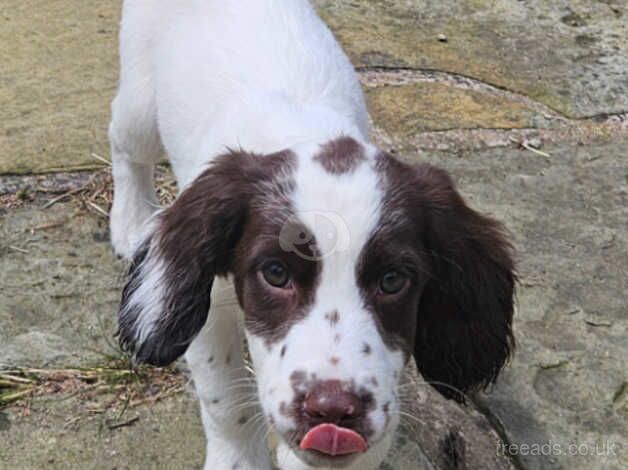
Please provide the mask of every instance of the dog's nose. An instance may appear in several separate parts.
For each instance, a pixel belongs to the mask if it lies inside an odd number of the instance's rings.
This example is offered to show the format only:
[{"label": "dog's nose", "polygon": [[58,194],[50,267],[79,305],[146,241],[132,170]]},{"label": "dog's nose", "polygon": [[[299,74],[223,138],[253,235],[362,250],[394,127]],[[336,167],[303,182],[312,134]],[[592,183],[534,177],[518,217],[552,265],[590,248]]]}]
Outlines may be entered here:
[{"label": "dog's nose", "polygon": [[341,424],[346,421],[350,421],[362,417],[365,411],[363,402],[359,396],[353,393],[344,390],[341,381],[329,380],[328,381],[320,382],[314,386],[305,397],[304,406],[304,410],[307,415],[314,420],[327,423]]}]

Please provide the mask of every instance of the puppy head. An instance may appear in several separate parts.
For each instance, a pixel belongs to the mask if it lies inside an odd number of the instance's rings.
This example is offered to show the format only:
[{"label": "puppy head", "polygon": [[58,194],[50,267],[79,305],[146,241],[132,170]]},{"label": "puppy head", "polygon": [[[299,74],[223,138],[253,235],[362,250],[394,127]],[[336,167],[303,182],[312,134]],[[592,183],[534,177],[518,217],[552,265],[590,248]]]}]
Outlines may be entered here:
[{"label": "puppy head", "polygon": [[258,393],[268,422],[278,431],[297,457],[314,466],[375,465],[383,459],[399,420],[398,381],[406,361],[413,356],[424,377],[448,397],[461,398],[465,392],[491,383],[507,359],[512,346],[511,324],[514,277],[509,247],[498,224],[466,207],[445,171],[426,165],[411,167],[345,136],[323,146],[307,145],[266,157],[236,152],[219,158],[156,219],[153,231],[137,252],[124,293],[120,314],[120,343],[141,361],[163,366],[180,356],[206,321],[212,279],[217,275],[232,274],[240,306],[244,312],[247,337],[258,384]]}]

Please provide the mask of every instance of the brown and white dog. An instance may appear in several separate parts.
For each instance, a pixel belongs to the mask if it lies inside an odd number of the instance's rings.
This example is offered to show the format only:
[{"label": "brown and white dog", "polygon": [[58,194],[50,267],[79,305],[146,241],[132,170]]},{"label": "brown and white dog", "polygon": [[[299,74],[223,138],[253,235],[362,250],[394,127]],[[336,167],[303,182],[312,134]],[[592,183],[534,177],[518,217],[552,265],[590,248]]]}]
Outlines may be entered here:
[{"label": "brown and white dog", "polygon": [[[306,0],[176,1],[126,0],[121,31],[121,79],[110,128],[115,194],[111,217],[112,244],[117,253],[132,260],[119,314],[119,337],[122,346],[139,362],[165,366],[185,353],[199,397],[207,442],[206,469],[271,469],[265,437],[269,430],[280,436],[279,465],[284,470],[318,467],[376,469],[385,457],[399,423],[399,382],[402,368],[413,357],[423,377],[445,395],[455,398],[493,382],[510,354],[513,343],[511,327],[515,278],[509,244],[499,223],[468,208],[446,172],[426,164],[410,166],[377,149],[368,142],[368,116],[353,68],[325,25]],[[163,143],[182,191],[172,206],[158,212],[151,176]],[[254,380],[242,356],[244,334],[248,343]],[[233,292],[237,300],[225,300]]]}]

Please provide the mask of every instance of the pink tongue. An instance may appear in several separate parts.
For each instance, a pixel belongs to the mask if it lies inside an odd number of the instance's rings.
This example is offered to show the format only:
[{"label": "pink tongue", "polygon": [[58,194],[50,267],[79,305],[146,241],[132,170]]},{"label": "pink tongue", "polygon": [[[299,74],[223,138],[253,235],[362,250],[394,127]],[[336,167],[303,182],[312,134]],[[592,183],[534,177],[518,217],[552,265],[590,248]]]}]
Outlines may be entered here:
[{"label": "pink tongue", "polygon": [[307,433],[300,444],[301,449],[306,450],[315,450],[332,456],[352,454],[355,453],[367,451],[367,444],[363,437],[357,433],[349,429],[339,427],[333,424],[326,423],[316,426]]}]

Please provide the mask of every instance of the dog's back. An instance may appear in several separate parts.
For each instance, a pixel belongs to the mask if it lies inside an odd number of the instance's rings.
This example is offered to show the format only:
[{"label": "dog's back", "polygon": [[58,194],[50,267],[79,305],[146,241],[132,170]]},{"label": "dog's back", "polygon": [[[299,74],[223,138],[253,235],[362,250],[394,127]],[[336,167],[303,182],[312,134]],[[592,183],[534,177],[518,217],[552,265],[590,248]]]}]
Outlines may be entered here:
[{"label": "dog's back", "polygon": [[[254,121],[256,126],[272,118],[265,109],[263,100],[272,93],[284,98],[293,106],[313,104],[331,109],[346,117],[366,136],[368,131],[367,116],[361,91],[351,64],[330,33],[307,0],[257,0],[219,1],[180,0],[176,2],[146,1],[125,1],[121,37],[122,83],[124,84],[124,69],[135,68],[139,63],[148,61],[147,69],[153,75],[145,80],[154,87],[160,134],[170,157],[176,159],[199,151],[200,143],[188,138],[212,128],[213,123],[228,123]],[[222,145],[232,144],[222,130],[214,129]],[[183,143],[178,136],[188,136]]]}]

